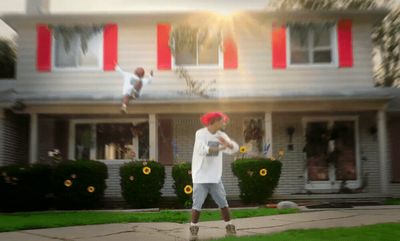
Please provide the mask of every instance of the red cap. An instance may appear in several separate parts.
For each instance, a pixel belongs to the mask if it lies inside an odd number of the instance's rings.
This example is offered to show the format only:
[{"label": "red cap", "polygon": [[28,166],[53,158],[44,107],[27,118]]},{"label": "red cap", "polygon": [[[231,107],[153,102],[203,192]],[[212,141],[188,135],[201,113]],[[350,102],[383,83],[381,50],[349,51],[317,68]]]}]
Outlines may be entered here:
[{"label": "red cap", "polygon": [[225,122],[229,121],[229,117],[223,113],[221,112],[209,112],[205,114],[200,119],[203,125],[208,126],[214,119],[218,119],[222,118],[223,120],[223,122]]}]

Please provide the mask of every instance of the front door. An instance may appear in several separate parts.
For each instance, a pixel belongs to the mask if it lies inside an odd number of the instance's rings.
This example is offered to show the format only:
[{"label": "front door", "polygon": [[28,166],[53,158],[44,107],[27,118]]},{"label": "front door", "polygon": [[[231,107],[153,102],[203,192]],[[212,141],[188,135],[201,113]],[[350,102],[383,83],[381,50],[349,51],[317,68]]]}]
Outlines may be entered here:
[{"label": "front door", "polygon": [[357,118],[341,118],[309,118],[305,120],[306,140],[305,152],[306,154],[306,189],[310,190],[331,191],[335,192],[345,188],[355,188],[359,187],[360,179],[358,155]]}]

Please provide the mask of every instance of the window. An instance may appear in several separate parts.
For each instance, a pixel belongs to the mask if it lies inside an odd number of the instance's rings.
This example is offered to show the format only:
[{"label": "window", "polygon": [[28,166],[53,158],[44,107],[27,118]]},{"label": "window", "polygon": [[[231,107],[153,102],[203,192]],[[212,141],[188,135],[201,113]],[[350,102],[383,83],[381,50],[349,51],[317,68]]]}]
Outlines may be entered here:
[{"label": "window", "polygon": [[289,43],[288,46],[289,62],[291,65],[334,64],[335,62],[334,50],[336,45],[335,41],[335,32],[332,24],[290,24],[288,28],[289,29],[288,36]]},{"label": "window", "polygon": [[78,160],[81,159],[88,160],[92,159],[103,160],[142,159],[149,159],[149,127],[148,122],[137,122],[139,123],[125,122],[121,123],[105,122],[88,123],[83,121],[75,124],[73,128],[75,133],[74,144],[74,158]]},{"label": "window", "polygon": [[53,50],[54,62],[53,64],[55,68],[62,69],[74,68],[75,69],[79,68],[86,69],[97,69],[102,68],[103,31],[101,27],[80,27],[76,26],[72,27],[57,26],[53,27],[54,31],[54,43]]},{"label": "window", "polygon": [[173,30],[173,42],[174,62],[176,66],[219,66],[221,61],[220,60],[220,44],[221,40],[219,32],[206,30],[202,29],[192,28],[187,26],[177,27],[177,28]]}]

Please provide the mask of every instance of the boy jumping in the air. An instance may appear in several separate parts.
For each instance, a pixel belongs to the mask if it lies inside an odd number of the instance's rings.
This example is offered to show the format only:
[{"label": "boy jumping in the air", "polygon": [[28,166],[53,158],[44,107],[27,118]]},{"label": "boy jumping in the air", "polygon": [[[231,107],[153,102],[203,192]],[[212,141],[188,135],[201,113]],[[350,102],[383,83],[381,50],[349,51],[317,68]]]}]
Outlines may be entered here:
[{"label": "boy jumping in the air", "polygon": [[125,114],[127,113],[127,107],[129,103],[129,99],[131,98],[135,99],[140,97],[142,86],[150,84],[153,76],[153,70],[150,71],[150,76],[149,74],[146,78],[145,76],[145,72],[143,68],[139,67],[135,69],[134,73],[127,72],[123,70],[118,66],[120,65],[116,65],[116,71],[118,71],[123,77],[123,93],[122,91],[123,96],[121,110],[122,113]]}]

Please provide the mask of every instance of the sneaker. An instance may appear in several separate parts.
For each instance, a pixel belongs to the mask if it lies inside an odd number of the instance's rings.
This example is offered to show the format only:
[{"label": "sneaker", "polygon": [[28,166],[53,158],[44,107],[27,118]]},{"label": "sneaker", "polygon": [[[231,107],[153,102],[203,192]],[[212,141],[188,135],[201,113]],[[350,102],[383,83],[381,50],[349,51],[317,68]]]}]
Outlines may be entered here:
[{"label": "sneaker", "polygon": [[191,225],[190,228],[190,239],[188,240],[193,241],[197,241],[198,239],[198,235],[199,227],[194,225]]},{"label": "sneaker", "polygon": [[126,105],[122,105],[120,110],[122,114],[127,114],[127,106]]},{"label": "sneaker", "polygon": [[235,225],[231,224],[227,224],[229,225],[226,225],[226,236],[236,236],[236,230]]}]

